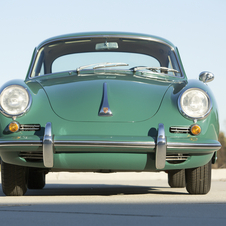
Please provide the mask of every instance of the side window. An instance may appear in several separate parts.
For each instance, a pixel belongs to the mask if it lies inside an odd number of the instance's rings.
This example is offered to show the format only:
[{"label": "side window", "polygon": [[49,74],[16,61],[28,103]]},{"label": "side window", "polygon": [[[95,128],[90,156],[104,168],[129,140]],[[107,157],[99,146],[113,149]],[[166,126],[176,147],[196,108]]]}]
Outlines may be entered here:
[{"label": "side window", "polygon": [[35,77],[40,75],[44,75],[44,54],[43,47],[39,52],[37,58],[32,72],[31,77]]},{"label": "side window", "polygon": [[45,74],[44,69],[44,61],[41,66],[40,72],[39,75],[44,75]]},{"label": "side window", "polygon": [[[173,52],[170,52],[168,56],[168,68],[178,70],[176,71],[180,72],[180,70],[176,61],[175,56]],[[181,76],[180,73],[170,72],[167,73],[170,75],[177,76]]]}]

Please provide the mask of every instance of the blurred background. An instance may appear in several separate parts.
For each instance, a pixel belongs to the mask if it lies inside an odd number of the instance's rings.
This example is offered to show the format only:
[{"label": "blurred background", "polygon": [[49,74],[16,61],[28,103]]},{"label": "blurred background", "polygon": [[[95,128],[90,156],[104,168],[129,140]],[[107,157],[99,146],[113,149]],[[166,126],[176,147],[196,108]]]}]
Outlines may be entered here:
[{"label": "blurred background", "polygon": [[124,31],[150,34],[166,38],[175,44],[179,49],[187,76],[191,79],[197,79],[201,71],[209,71],[214,73],[215,77],[214,81],[208,84],[214,93],[218,103],[221,134],[219,138],[223,146],[219,153],[222,157],[218,159],[217,167],[226,167],[226,150],[225,146],[226,142],[225,136],[226,132],[226,73],[224,70],[225,64],[226,40],[225,42],[226,30],[226,0],[191,0],[187,1],[175,0],[113,0],[85,0],[81,1],[77,0],[41,0],[37,1],[23,0],[13,0],[3,1],[0,1],[0,27],[1,31],[0,42],[0,87],[9,80],[14,79],[24,79],[26,75],[34,47],[44,40],[50,37],[62,34],[91,31]]}]

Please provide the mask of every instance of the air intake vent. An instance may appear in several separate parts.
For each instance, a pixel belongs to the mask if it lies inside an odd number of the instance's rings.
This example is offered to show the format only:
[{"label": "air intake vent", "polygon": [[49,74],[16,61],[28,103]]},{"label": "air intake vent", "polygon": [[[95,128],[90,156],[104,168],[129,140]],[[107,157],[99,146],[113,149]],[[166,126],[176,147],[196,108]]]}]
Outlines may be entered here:
[{"label": "air intake vent", "polygon": [[190,133],[190,127],[170,127],[170,133]]},{"label": "air intake vent", "polygon": [[171,164],[178,164],[186,161],[189,157],[189,155],[185,154],[174,154],[170,155],[167,155],[166,157],[166,161]]},{"label": "air intake vent", "polygon": [[26,161],[31,162],[36,162],[43,161],[43,154],[40,150],[40,152],[20,152],[19,157],[24,158]]}]

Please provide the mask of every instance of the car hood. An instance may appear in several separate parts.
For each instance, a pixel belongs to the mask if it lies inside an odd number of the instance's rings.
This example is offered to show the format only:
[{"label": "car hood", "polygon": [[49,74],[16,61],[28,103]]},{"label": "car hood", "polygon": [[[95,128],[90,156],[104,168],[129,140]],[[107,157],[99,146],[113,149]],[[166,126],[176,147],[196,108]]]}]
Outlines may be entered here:
[{"label": "car hood", "polygon": [[[111,122],[135,122],[147,120],[157,113],[164,95],[170,84],[156,81],[149,81],[145,82],[129,80],[105,79],[98,79],[78,81],[74,79],[66,78],[61,79],[46,79],[39,81],[48,96],[53,111],[60,117],[66,120],[72,121],[89,122],[102,122],[106,121]],[[112,113],[112,116],[98,116],[101,109],[104,95],[104,83],[106,83],[105,96],[107,92],[107,98],[110,109]]]}]

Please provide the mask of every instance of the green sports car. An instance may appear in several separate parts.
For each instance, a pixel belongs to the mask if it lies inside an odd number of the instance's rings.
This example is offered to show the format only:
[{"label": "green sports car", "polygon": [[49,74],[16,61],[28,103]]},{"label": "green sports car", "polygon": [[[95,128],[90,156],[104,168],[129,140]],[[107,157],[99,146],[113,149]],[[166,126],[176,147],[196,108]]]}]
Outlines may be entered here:
[{"label": "green sports car", "polygon": [[59,36],[46,40],[35,48],[25,80],[12,80],[2,86],[0,92],[0,145],[2,189],[5,195],[17,196],[24,195],[27,189],[42,189],[45,185],[45,177],[47,173],[63,171],[74,172],[101,172],[106,173],[127,171],[142,172],[140,171],[155,172],[164,171],[168,173],[168,182],[171,187],[185,187],[190,194],[205,194],[209,192],[211,185],[211,165],[216,159],[216,152],[221,146],[218,140],[219,126],[217,106],[214,97],[206,83],[212,81],[214,77],[212,73],[206,71],[201,73],[198,80],[188,80],[183,67],[178,50],[172,43],[164,39],[148,35],[131,33],[98,32],[94,33],[81,33]]}]

